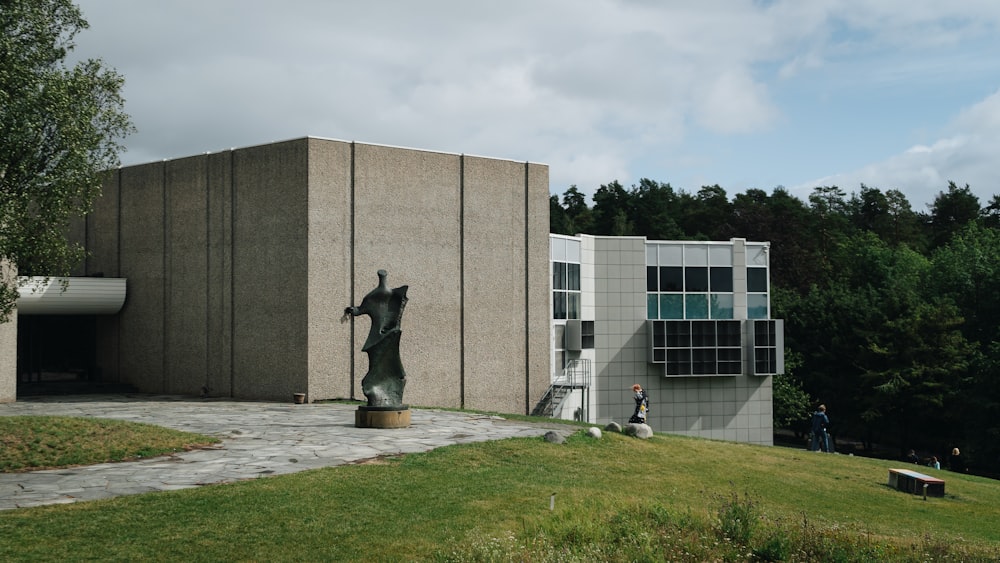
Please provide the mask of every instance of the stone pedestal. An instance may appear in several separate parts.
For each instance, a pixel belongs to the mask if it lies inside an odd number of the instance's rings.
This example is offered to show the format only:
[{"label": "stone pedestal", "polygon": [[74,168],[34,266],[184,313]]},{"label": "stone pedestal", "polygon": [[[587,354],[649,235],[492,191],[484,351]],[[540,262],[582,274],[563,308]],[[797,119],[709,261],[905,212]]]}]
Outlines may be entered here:
[{"label": "stone pedestal", "polygon": [[356,427],[361,428],[404,428],[410,425],[411,415],[408,405],[397,405],[399,406],[381,407],[359,406],[356,412]]}]

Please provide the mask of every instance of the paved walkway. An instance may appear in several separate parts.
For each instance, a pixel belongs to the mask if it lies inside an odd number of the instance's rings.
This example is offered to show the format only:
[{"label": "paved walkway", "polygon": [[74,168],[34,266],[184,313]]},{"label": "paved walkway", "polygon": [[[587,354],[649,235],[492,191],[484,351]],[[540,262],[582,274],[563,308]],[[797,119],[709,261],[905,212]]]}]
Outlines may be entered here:
[{"label": "paved walkway", "polygon": [[566,436],[574,428],[513,422],[497,417],[456,412],[413,409],[410,427],[402,429],[359,429],[354,426],[355,405],[339,404],[310,404],[302,405],[141,395],[83,395],[20,399],[17,403],[0,404],[0,416],[37,415],[61,415],[129,420],[215,436],[223,441],[213,448],[173,454],[145,460],[20,473],[0,473],[0,510],[89,500],[156,491],[174,490],[359,462],[381,456],[427,451],[441,446],[517,437],[541,436],[552,428]]}]

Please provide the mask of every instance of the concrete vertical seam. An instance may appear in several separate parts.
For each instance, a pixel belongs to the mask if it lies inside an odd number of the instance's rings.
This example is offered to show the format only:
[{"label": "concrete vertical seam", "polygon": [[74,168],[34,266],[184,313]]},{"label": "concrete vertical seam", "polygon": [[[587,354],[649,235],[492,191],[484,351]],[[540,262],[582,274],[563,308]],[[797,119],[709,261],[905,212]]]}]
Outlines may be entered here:
[{"label": "concrete vertical seam", "polygon": [[465,340],[466,342],[465,321],[465,226],[465,154],[460,154],[459,159],[459,271],[460,276],[459,293],[459,334],[460,338],[459,347],[459,376],[460,408],[465,408],[466,358]]},{"label": "concrete vertical seam", "polygon": [[[352,141],[350,145],[350,177],[349,181],[350,231],[349,251],[350,273],[349,283],[350,303],[352,307],[355,302],[355,253],[356,235],[355,198],[356,180],[355,175],[356,143]],[[355,317],[350,315],[350,350],[349,357],[350,367],[349,372],[350,386],[350,398],[355,400],[355,380],[356,376],[355,369]]]},{"label": "concrete vertical seam", "polygon": [[530,188],[529,176],[530,168],[530,163],[526,161],[524,171],[524,249],[524,340],[525,352],[524,366],[525,372],[524,376],[525,386],[525,414],[531,414],[530,359],[531,355],[530,342],[530,216]]},{"label": "concrete vertical seam", "polygon": [[235,149],[231,149],[229,154],[230,216],[229,284],[229,391],[230,397],[235,397],[235,344],[236,340],[235,329],[236,324],[235,319],[235,270],[236,232],[237,190],[235,176],[236,172],[235,157]]},{"label": "concrete vertical seam", "polygon": [[205,183],[204,187],[205,203],[205,294],[205,366],[203,395],[208,395],[210,385],[211,359],[212,355],[211,336],[211,260],[212,254],[210,176],[211,158],[208,154],[204,158],[205,173],[204,177]]},{"label": "concrete vertical seam", "polygon": [[168,355],[169,351],[168,340],[169,282],[169,263],[170,251],[169,238],[170,234],[169,223],[169,202],[167,186],[167,164],[164,160],[161,164],[161,170],[162,226],[162,253],[161,264],[163,280],[161,307],[162,311],[161,320],[162,331],[161,336],[161,392],[165,393],[169,392],[168,381]]}]

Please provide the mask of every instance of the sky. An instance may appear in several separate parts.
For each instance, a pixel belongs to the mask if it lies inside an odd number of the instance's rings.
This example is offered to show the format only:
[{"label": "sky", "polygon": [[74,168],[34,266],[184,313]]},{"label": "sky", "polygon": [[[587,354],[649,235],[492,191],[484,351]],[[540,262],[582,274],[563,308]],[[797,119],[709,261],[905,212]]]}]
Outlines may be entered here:
[{"label": "sky", "polygon": [[500,3],[459,0],[76,0],[91,27],[77,35],[73,58],[99,58],[125,77],[126,108],[138,131],[125,140],[124,166],[310,136],[543,163],[550,167],[550,192],[560,195],[573,185],[586,195],[615,180],[629,188],[645,177],[694,194],[704,185],[721,185],[730,197],[756,187],[769,192],[782,185],[804,201],[816,186],[838,186],[849,195],[864,186],[903,191],[915,211],[924,211],[951,181],[970,188],[984,206],[1000,191],[1000,3],[993,0],[698,0],[506,0]]}]

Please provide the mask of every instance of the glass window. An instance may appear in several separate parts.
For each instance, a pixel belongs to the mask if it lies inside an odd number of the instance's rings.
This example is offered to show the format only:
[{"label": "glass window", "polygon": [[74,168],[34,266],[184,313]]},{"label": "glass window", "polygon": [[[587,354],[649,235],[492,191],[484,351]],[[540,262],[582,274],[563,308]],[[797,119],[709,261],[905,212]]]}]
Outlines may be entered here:
[{"label": "glass window", "polygon": [[708,298],[707,294],[685,294],[685,318],[690,319],[708,319]]},{"label": "glass window", "polygon": [[711,291],[719,293],[724,292],[733,292],[733,272],[731,267],[710,267],[710,285]]},{"label": "glass window", "polygon": [[564,290],[567,289],[566,274],[566,268],[567,264],[563,262],[553,262],[552,267],[553,274],[552,285],[552,289],[560,289]]},{"label": "glass window", "polygon": [[567,304],[566,293],[557,291],[553,293],[553,319],[567,319]]},{"label": "glass window", "polygon": [[684,319],[683,296],[679,294],[662,294],[659,296],[660,314],[659,318],[664,319]]},{"label": "glass window", "polygon": [[767,282],[767,268],[751,268],[747,267],[747,291],[753,293],[763,293],[768,291]]},{"label": "glass window", "polygon": [[581,240],[571,239],[566,240],[566,256],[565,260],[572,263],[575,262],[577,263],[581,261]]},{"label": "glass window", "polygon": [[566,239],[554,237],[550,237],[550,256],[553,261],[564,261],[566,258],[566,251],[567,243]]},{"label": "glass window", "polygon": [[751,319],[768,319],[768,298],[767,294],[749,294],[747,297],[747,316]]},{"label": "glass window", "polygon": [[734,310],[733,301],[733,294],[713,294],[710,295],[711,319],[733,319]]},{"label": "glass window", "polygon": [[646,270],[647,274],[647,286],[646,288],[647,292],[654,292],[658,291],[659,286],[657,272],[658,270],[656,266],[647,266]]},{"label": "glass window", "polygon": [[732,245],[721,245],[719,246],[711,246],[709,249],[709,263],[713,266],[732,266]]},{"label": "glass window", "polygon": [[684,290],[687,292],[706,292],[709,290],[708,283],[708,269],[705,267],[689,267],[685,269],[685,283]]},{"label": "glass window", "polygon": [[567,319],[580,319],[580,301],[581,297],[580,293],[568,292],[570,293],[566,293],[567,299]]},{"label": "glass window", "polygon": [[678,292],[683,291],[683,267],[659,267],[659,291]]},{"label": "glass window", "polygon": [[647,294],[647,319],[655,319],[659,318],[658,303],[658,295],[654,294]]},{"label": "glass window", "polygon": [[665,244],[661,245],[658,245],[658,263],[661,265],[666,265],[679,266],[683,265],[683,257],[682,253],[683,249],[683,245],[674,245]]},{"label": "glass window", "polygon": [[580,291],[580,264],[574,263],[566,263],[567,275],[567,285],[566,289],[573,291]]}]

